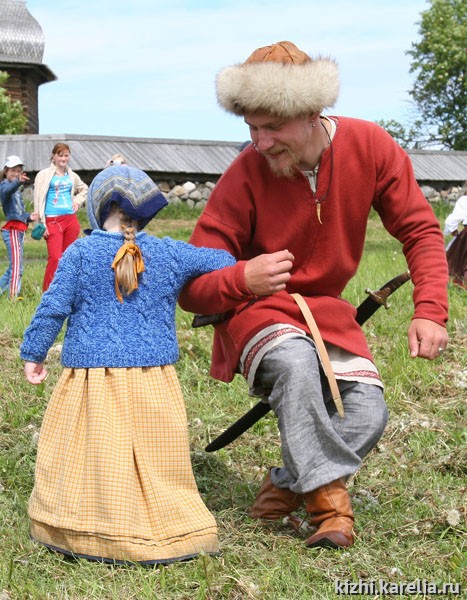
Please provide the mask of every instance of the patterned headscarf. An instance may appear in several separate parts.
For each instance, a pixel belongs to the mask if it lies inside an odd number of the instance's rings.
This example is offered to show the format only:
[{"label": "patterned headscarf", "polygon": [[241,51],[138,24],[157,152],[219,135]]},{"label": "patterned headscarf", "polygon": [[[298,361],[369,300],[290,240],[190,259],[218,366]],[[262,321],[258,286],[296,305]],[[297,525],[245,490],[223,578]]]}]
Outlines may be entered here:
[{"label": "patterned headscarf", "polygon": [[97,175],[92,182],[88,190],[87,212],[92,229],[101,229],[110,211],[111,203],[116,203],[127,215],[141,222],[141,228],[145,227],[159,211],[166,206],[168,202],[157,186],[146,173],[139,169],[128,165],[120,165],[106,168]]}]

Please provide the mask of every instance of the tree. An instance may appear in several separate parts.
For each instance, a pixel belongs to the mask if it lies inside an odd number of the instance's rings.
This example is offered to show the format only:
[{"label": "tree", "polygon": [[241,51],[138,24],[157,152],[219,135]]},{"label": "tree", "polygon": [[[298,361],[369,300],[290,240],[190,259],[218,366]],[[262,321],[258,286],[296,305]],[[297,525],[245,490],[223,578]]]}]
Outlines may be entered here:
[{"label": "tree", "polygon": [[22,104],[18,101],[13,101],[7,93],[4,86],[9,76],[7,72],[0,71],[0,135],[23,133],[27,120],[24,114],[24,110]]},{"label": "tree", "polygon": [[410,93],[417,105],[425,127],[431,131],[431,143],[436,142],[447,148],[454,150],[467,150],[467,83],[466,79],[467,63],[466,41],[467,37],[467,2],[463,0],[431,0],[431,7],[422,13],[419,31],[421,38],[417,43],[412,43],[412,49],[407,52],[413,59],[410,71],[417,74],[414,86]]},{"label": "tree", "polygon": [[416,149],[424,147],[429,144],[422,133],[422,122],[418,120],[414,121],[411,127],[408,128],[399,122],[393,119],[388,120],[377,120],[377,124],[384,128],[398,143],[402,147],[406,149]]}]

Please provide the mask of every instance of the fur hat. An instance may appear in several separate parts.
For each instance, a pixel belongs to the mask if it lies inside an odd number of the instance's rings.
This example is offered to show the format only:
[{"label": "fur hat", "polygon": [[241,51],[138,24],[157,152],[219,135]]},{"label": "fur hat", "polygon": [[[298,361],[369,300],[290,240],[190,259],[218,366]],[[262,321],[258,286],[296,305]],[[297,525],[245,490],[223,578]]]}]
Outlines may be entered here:
[{"label": "fur hat", "polygon": [[91,183],[88,191],[87,212],[92,229],[101,229],[110,211],[111,203],[115,203],[127,214],[132,218],[139,221],[142,228],[164,207],[168,204],[166,199],[157,186],[147,174],[141,170],[127,165],[107,167],[97,175]]},{"label": "fur hat", "polygon": [[332,107],[337,100],[339,89],[339,79],[337,63],[333,59],[319,56],[313,59],[290,42],[284,41],[255,50],[244,63],[225,68],[218,75],[216,81],[217,98],[220,105],[227,111],[237,115],[248,113],[262,113],[281,118],[290,119],[322,111],[326,107]]}]

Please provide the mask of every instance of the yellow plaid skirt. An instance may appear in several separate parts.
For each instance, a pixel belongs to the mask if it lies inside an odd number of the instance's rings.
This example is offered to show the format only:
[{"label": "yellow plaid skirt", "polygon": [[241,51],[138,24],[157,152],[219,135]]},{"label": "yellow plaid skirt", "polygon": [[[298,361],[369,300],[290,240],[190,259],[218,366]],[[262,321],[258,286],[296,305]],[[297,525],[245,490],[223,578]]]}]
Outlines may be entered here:
[{"label": "yellow plaid skirt", "polygon": [[190,457],[186,411],[175,369],[169,366],[146,368],[64,369],[46,410],[39,438],[34,487],[29,503],[32,538],[51,548],[78,557],[115,562],[161,563],[192,558],[201,552],[219,553],[216,521],[201,499],[194,477]]}]

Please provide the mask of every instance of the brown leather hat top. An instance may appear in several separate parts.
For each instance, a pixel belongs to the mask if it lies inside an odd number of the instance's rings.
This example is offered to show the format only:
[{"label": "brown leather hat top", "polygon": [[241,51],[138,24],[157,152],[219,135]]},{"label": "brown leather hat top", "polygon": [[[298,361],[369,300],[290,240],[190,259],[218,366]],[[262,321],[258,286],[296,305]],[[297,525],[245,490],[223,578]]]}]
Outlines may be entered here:
[{"label": "brown leather hat top", "polygon": [[244,64],[263,62],[274,62],[288,64],[303,64],[311,61],[311,59],[306,53],[302,51],[294,44],[288,41],[282,41],[271,45],[256,49],[247,59]]}]

